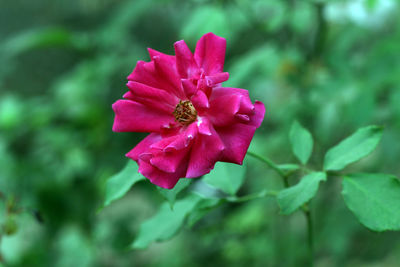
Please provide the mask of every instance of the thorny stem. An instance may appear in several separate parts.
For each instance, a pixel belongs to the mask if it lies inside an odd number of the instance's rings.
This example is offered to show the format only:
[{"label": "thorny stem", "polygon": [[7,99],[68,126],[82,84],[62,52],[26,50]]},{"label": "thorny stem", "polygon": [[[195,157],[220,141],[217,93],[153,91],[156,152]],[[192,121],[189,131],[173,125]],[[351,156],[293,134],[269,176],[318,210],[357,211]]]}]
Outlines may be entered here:
[{"label": "thorny stem", "polygon": [[[312,267],[313,265],[314,252],[313,245],[313,228],[312,217],[311,212],[309,207],[305,204],[301,209],[306,218],[307,222],[308,241],[309,253],[310,254],[309,259],[309,266]],[[271,160],[266,157],[260,155],[250,151],[248,151],[247,154],[265,163],[271,168],[279,174],[283,180],[285,188],[289,188],[288,178],[288,174],[285,174],[278,166],[278,165]]]}]

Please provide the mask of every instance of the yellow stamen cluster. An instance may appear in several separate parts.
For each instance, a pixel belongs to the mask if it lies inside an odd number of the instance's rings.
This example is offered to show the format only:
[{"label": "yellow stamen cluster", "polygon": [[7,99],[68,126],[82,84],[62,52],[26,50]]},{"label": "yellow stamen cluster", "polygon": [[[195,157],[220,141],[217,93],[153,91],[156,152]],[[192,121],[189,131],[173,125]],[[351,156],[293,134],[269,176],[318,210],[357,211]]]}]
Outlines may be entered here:
[{"label": "yellow stamen cluster", "polygon": [[173,114],[175,116],[175,120],[182,124],[183,125],[188,125],[195,121],[197,117],[197,112],[193,105],[189,100],[184,100],[186,101],[179,100],[181,101],[177,104]]}]

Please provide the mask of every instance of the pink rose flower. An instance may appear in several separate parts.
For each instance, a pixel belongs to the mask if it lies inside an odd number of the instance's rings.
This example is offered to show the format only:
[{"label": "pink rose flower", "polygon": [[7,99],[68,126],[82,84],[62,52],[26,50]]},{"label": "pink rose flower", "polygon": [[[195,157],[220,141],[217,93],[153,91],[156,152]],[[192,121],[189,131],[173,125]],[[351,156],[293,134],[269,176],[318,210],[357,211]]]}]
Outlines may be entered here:
[{"label": "pink rose flower", "polygon": [[201,176],[210,172],[217,161],[229,162],[238,164],[242,164],[244,158],[255,131],[261,125],[265,111],[264,103],[257,101],[253,105],[246,89],[221,87],[221,83],[229,79],[229,74],[223,70],[226,46],[226,40],[209,32],[198,41],[194,55],[183,40],[175,43],[175,56],[167,55],[149,48],[150,62],[138,61],[136,67],[128,77],[128,92],[113,105],[115,116],[113,131],[120,132],[147,132],[151,133],[126,155],[137,162],[139,166],[139,172],[153,183],[161,187],[170,189],[174,187],[180,178],[192,178]]}]

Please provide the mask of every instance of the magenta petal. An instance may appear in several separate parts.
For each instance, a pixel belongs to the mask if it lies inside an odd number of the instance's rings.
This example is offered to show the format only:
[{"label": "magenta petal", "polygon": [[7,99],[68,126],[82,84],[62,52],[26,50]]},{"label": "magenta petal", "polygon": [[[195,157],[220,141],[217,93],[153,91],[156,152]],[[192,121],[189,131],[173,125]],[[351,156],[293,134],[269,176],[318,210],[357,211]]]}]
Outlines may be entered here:
[{"label": "magenta petal", "polygon": [[213,89],[212,94],[210,97],[210,101],[211,100],[223,97],[223,98],[227,97],[231,95],[237,95],[241,96],[241,99],[240,108],[238,112],[244,114],[252,114],[254,111],[254,106],[251,101],[249,95],[248,91],[244,89],[236,88],[222,87],[218,87]]},{"label": "magenta petal", "polygon": [[175,107],[179,100],[176,96],[165,91],[136,82],[130,81],[126,84],[132,93],[132,95],[129,95],[129,98],[146,105],[152,108],[160,109],[170,113],[174,111]]},{"label": "magenta petal", "polygon": [[229,73],[227,72],[221,72],[223,73],[218,73],[213,75],[207,76],[205,77],[207,86],[211,87],[216,86],[223,82],[227,81],[229,78]]},{"label": "magenta petal", "polygon": [[128,80],[133,81],[147,85],[152,87],[161,89],[170,92],[175,93],[176,89],[172,86],[170,82],[158,73],[155,67],[155,63],[153,61],[151,62],[138,61],[132,73],[128,76]]},{"label": "magenta petal", "polygon": [[123,96],[124,99],[134,100],[134,95],[131,93],[133,92],[127,91]]},{"label": "magenta petal", "polygon": [[229,162],[238,164],[242,164],[242,163],[255,132],[256,128],[255,126],[239,123],[237,123],[226,127],[218,128],[216,130],[224,144],[225,148],[222,155],[221,161]]},{"label": "magenta petal", "polygon": [[255,110],[254,114],[251,118],[251,123],[249,123],[257,128],[260,126],[264,118],[265,112],[265,107],[263,103],[259,101],[255,101]]},{"label": "magenta petal", "polygon": [[112,105],[115,115],[113,127],[113,131],[118,132],[160,132],[162,127],[168,127],[170,123],[174,123],[174,118],[171,114],[165,113],[159,110],[150,108],[140,103],[135,102],[130,100],[119,100]]},{"label": "magenta petal", "polygon": [[240,108],[241,100],[242,96],[234,94],[232,95],[228,95],[223,97],[219,97],[211,101],[210,102],[210,108],[208,112],[209,117],[213,125],[220,126],[225,126],[231,124],[235,121],[235,116]]},{"label": "magenta petal", "polygon": [[197,86],[194,84],[192,79],[181,79],[182,86],[185,94],[189,99],[197,90]]},{"label": "magenta petal", "polygon": [[186,44],[182,39],[181,41],[179,41],[174,44],[176,57],[176,62],[178,71],[182,79],[183,78],[190,78],[194,76],[198,76],[199,70],[199,69],[195,61],[192,53]]},{"label": "magenta petal", "polygon": [[139,159],[138,163],[139,165],[139,173],[140,173],[151,181],[152,183],[164,188],[171,189],[175,186],[178,181],[182,177],[182,171],[173,173],[168,173],[164,172],[153,166],[149,163],[143,160]]},{"label": "magenta petal", "polygon": [[165,152],[169,152],[177,150],[181,150],[189,146],[189,145],[196,136],[197,134],[197,127],[195,124],[191,124],[184,130],[176,134],[169,137],[165,137],[161,140],[158,142],[151,145],[151,148],[160,150]]},{"label": "magenta petal", "polygon": [[125,155],[135,161],[137,161],[138,160],[140,155],[149,151],[149,148],[152,144],[157,142],[161,140],[162,138],[160,134],[156,133],[151,133],[140,142],[130,151]]},{"label": "magenta petal", "polygon": [[209,106],[208,98],[205,93],[201,90],[199,90],[191,97],[191,101],[196,109],[202,109],[209,108],[210,104]]},{"label": "magenta petal", "polygon": [[212,133],[212,126],[208,118],[206,117],[201,117],[199,116],[196,122],[198,129],[199,133],[205,135],[211,135]]},{"label": "magenta petal", "polygon": [[163,53],[158,51],[151,48],[148,48],[149,56],[150,54],[150,59],[151,59],[156,56],[158,57],[162,57],[165,60],[170,64],[172,68],[176,68],[175,65],[176,65],[175,60],[175,56],[169,55]]},{"label": "magenta petal", "polygon": [[171,91],[173,93],[178,97],[180,98],[184,97],[184,94],[182,89],[181,88],[181,83],[179,75],[176,69],[171,67],[170,62],[164,58],[159,56],[154,56],[152,59],[154,63],[155,68],[158,74],[158,79],[163,80],[168,84],[170,85]]},{"label": "magenta petal", "polygon": [[165,172],[170,173],[175,173],[179,167],[182,163],[182,162],[187,155],[189,151],[188,147],[187,149],[179,150],[164,152],[160,152],[154,155],[150,160],[150,164]]},{"label": "magenta petal", "polygon": [[186,178],[194,178],[209,173],[213,169],[216,162],[219,158],[221,154],[224,149],[223,143],[217,133],[212,129],[212,135],[198,135],[192,147],[190,158],[186,174]]},{"label": "magenta petal", "polygon": [[226,41],[225,39],[216,35],[212,33],[208,33],[201,37],[201,38],[197,43],[194,56],[198,66],[204,69],[206,75],[209,75],[221,72],[223,71],[224,61],[225,59]]}]

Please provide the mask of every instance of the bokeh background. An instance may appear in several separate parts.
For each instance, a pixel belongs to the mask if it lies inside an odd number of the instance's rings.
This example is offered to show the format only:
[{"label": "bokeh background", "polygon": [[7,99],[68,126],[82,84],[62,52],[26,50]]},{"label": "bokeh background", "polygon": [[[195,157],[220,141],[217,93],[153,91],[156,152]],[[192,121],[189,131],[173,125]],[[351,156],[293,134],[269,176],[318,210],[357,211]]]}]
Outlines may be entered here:
[{"label": "bokeh background", "polygon": [[[230,80],[224,85],[248,89],[253,100],[263,100],[267,109],[266,117],[250,148],[281,163],[295,162],[288,143],[288,131],[293,120],[297,119],[312,132],[316,143],[311,163],[311,167],[320,168],[325,150],[360,127],[372,124],[385,125],[384,137],[376,152],[361,162],[351,166],[350,170],[392,173],[400,176],[400,4],[394,0],[316,1],[308,0],[219,0],[134,0],[0,0],[0,265],[11,266],[287,266],[305,266],[307,255],[304,215],[298,212],[290,216],[280,216],[274,199],[265,198],[243,203],[225,204],[213,210],[191,229],[186,229],[170,241],[151,245],[147,250],[132,251],[127,249],[137,233],[141,223],[156,212],[163,199],[153,185],[146,181],[137,184],[125,197],[99,212],[103,202],[106,180],[126,164],[125,155],[145,134],[113,133],[111,129],[114,115],[110,106],[126,92],[126,78],[138,60],[149,60],[146,47],[172,54],[174,41],[185,39],[192,49],[203,34],[211,31],[227,39],[226,71],[230,72]],[[315,221],[316,266],[400,266],[400,233],[374,233],[362,227],[342,202],[340,181],[330,178],[322,187],[312,205]],[[253,193],[261,188],[278,189],[282,187],[279,177],[254,159],[248,159],[247,179],[239,194]]]}]

